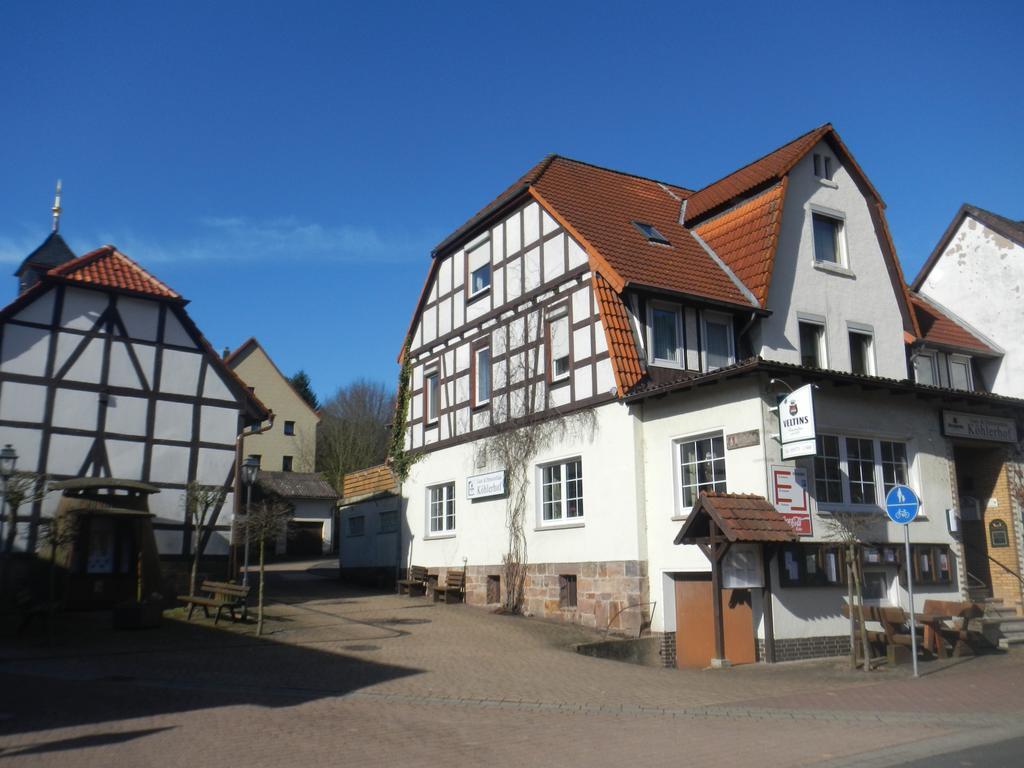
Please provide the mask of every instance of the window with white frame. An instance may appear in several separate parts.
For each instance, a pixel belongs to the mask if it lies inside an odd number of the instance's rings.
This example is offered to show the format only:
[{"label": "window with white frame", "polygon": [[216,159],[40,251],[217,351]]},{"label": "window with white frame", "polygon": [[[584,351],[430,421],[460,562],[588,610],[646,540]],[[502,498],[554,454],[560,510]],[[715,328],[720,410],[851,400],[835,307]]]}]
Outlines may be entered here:
[{"label": "window with white frame", "polygon": [[825,326],[823,322],[808,320],[798,320],[801,365],[816,368],[827,368],[826,339]]},{"label": "window with white frame", "polygon": [[487,291],[491,284],[491,266],[489,263],[480,266],[471,272],[470,287],[470,298],[475,297]]},{"label": "window with white frame", "polygon": [[648,326],[650,330],[650,360],[653,364],[679,366],[683,365],[683,330],[682,311],[680,306],[651,300],[648,305]]},{"label": "window with white frame", "polygon": [[914,359],[914,372],[917,383],[929,385],[938,385],[938,375],[936,363],[936,357],[935,353],[922,351],[917,353]]},{"label": "window with white frame", "polygon": [[680,495],[679,500],[680,511],[685,512],[695,504],[702,490],[723,492],[727,490],[724,437],[720,432],[693,438],[688,438],[676,442],[677,459],[679,470]]},{"label": "window with white frame", "polygon": [[542,465],[538,468],[539,474],[541,517],[541,524],[578,520],[584,516],[583,490],[582,463],[579,457],[568,460]]},{"label": "window with white frame", "polygon": [[425,409],[426,419],[427,423],[432,423],[437,421],[439,416],[440,402],[440,377],[438,369],[434,369],[426,372],[424,375],[424,395],[426,400]]},{"label": "window with white frame", "polygon": [[713,312],[702,312],[704,370],[708,371],[727,366],[735,362],[735,356],[731,316]]},{"label": "window with white frame", "polygon": [[553,382],[567,379],[570,372],[570,352],[569,341],[570,333],[568,316],[563,309],[561,314],[548,318],[548,362],[549,380]]},{"label": "window with white frame", "polygon": [[816,500],[819,506],[830,507],[849,505],[879,507],[887,491],[896,484],[910,484],[910,463],[907,442],[875,438],[820,434],[817,437],[817,450],[814,462]]},{"label": "window with white frame", "polygon": [[450,483],[428,487],[428,498],[429,528],[430,534],[440,534],[453,533],[456,527],[455,508],[455,483]]},{"label": "window with white frame", "polygon": [[846,266],[843,238],[843,223],[841,219],[814,211],[812,215],[814,253],[815,261],[842,266]]},{"label": "window with white frame", "polygon": [[971,370],[971,361],[970,357],[962,355],[950,355],[948,360],[949,368],[950,388],[958,390],[969,391],[973,389]]},{"label": "window with white frame", "polygon": [[852,373],[864,375],[874,375],[875,371],[873,343],[873,335],[869,330],[854,328],[848,329],[850,351],[851,369]]},{"label": "window with white frame", "polygon": [[491,397],[491,349],[489,345],[475,347],[473,354],[474,363],[473,368],[474,377],[473,386],[473,406],[480,406],[489,402]]},{"label": "window with white frame", "polygon": [[815,153],[813,156],[814,174],[819,178],[828,180],[832,180],[833,176],[833,163],[832,158],[827,155]]}]

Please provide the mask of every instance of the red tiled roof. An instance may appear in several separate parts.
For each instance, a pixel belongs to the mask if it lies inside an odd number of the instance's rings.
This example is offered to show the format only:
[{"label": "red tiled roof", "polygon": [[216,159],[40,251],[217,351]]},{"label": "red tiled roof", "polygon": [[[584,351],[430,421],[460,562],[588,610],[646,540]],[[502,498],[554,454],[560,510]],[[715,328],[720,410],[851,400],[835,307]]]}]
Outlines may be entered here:
[{"label": "red tiled roof", "polygon": [[593,278],[593,287],[602,325],[604,329],[619,396],[623,396],[644,376],[645,368],[640,358],[626,308],[620,296],[600,273],[595,272]]},{"label": "red tiled roof", "polygon": [[690,221],[740,196],[773,179],[780,179],[816,144],[827,134],[833,131],[831,124],[825,124],[799,137],[755,161],[711,184],[697,191],[687,199],[686,210],[686,220]]},{"label": "red tiled roof", "polygon": [[942,346],[949,346],[979,352],[987,355],[1000,354],[997,350],[971,332],[939,307],[920,294],[911,294],[911,300],[921,332],[921,337],[924,342]]},{"label": "red tiled roof", "polygon": [[766,307],[775,251],[781,220],[787,179],[742,204],[700,224],[694,230],[715,252],[756,297],[761,307]]},{"label": "red tiled roof", "polygon": [[346,474],[343,479],[343,495],[346,499],[354,497],[382,493],[397,493],[398,487],[397,480],[389,467],[383,464]]},{"label": "red tiled roof", "polygon": [[[602,273],[614,290],[619,291],[629,284],[659,288],[714,301],[749,307],[751,302],[723,270],[678,221],[681,201],[687,190],[651,180],[613,171],[556,156],[539,175],[529,191],[586,249],[591,258],[591,267]],[[670,242],[669,246],[653,243],[633,225],[634,221],[653,225]]]},{"label": "red tiled roof", "polygon": [[799,538],[786,519],[763,497],[753,494],[711,492],[703,492],[674,541],[675,545],[707,536],[708,518],[712,519],[731,542],[777,542],[794,541]]},{"label": "red tiled roof", "polygon": [[135,262],[111,245],[106,245],[80,257],[49,270],[47,275],[61,278],[70,281],[152,295],[166,298],[181,299],[180,295],[165,284],[154,277]]}]

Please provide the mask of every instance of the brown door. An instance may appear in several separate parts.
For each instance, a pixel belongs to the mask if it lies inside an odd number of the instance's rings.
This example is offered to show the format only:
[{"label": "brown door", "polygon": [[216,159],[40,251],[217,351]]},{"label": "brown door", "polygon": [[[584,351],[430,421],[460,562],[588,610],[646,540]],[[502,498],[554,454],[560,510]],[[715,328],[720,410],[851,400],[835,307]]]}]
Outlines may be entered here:
[{"label": "brown door", "polygon": [[[704,668],[710,665],[710,661],[714,654],[714,631],[712,594],[710,574],[688,574],[685,578],[675,580],[676,621],[676,648],[677,668]],[[756,662],[756,651],[750,590],[744,589],[722,589],[722,596],[724,645],[726,657],[733,665]]]}]

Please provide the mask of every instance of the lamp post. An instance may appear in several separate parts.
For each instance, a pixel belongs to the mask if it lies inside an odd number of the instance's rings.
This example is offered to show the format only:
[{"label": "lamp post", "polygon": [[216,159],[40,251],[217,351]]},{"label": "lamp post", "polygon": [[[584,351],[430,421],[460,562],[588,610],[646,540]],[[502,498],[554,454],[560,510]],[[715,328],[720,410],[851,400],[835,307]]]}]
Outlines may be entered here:
[{"label": "lamp post", "polygon": [[8,481],[14,473],[18,457],[16,452],[11,444],[6,444],[0,451],[0,479],[2,479],[3,498],[0,502],[0,549],[6,550],[6,538],[4,535],[4,528],[7,500],[7,491]]},{"label": "lamp post", "polygon": [[241,465],[241,478],[246,488],[246,514],[244,536],[244,558],[242,584],[248,586],[249,547],[250,535],[249,528],[251,505],[251,498],[252,486],[256,483],[260,462],[258,457],[254,455],[248,455]]}]

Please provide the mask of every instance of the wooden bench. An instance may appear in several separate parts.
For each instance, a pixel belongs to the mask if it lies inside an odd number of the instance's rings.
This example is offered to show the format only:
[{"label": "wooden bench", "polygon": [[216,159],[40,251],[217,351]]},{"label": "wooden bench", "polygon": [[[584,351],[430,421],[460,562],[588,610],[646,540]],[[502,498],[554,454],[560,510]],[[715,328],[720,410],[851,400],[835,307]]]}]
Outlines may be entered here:
[{"label": "wooden bench", "polygon": [[[864,606],[864,619],[866,624],[870,622],[881,626],[881,630],[865,629],[869,644],[881,650],[891,664],[904,663],[910,660],[911,635],[907,626],[908,621],[904,610],[898,607]],[[843,603],[841,610],[843,617],[850,618],[850,605]],[[857,649],[860,649],[860,627],[856,626]],[[855,619],[859,619],[859,609],[854,614]]]},{"label": "wooden bench", "polygon": [[398,580],[398,587],[399,595],[404,593],[412,596],[414,592],[421,594],[425,594],[428,583],[427,569],[423,566],[409,566],[407,578]]},{"label": "wooden bench", "polygon": [[457,601],[464,601],[465,583],[465,570],[447,570],[444,583],[437,583],[432,586],[434,603],[439,600],[439,596],[443,596],[444,602],[449,603],[449,595],[455,594]]},{"label": "wooden bench", "polygon": [[956,657],[974,654],[974,648],[985,641],[982,633],[968,629],[970,621],[983,615],[984,611],[981,605],[967,601],[946,601],[929,599],[924,602],[923,612],[926,616],[951,617],[943,620],[937,619],[926,624],[926,645],[940,658],[947,657],[946,642],[952,647],[952,655]]},{"label": "wooden bench", "polygon": [[189,622],[197,605],[202,609],[207,619],[210,615],[209,608],[216,608],[214,623],[218,623],[223,611],[227,609],[233,621],[238,621],[235,611],[240,608],[243,620],[247,615],[247,600],[250,588],[239,584],[206,580],[202,583],[198,591],[206,594],[194,595],[180,595],[177,599],[189,606],[188,617]]}]

